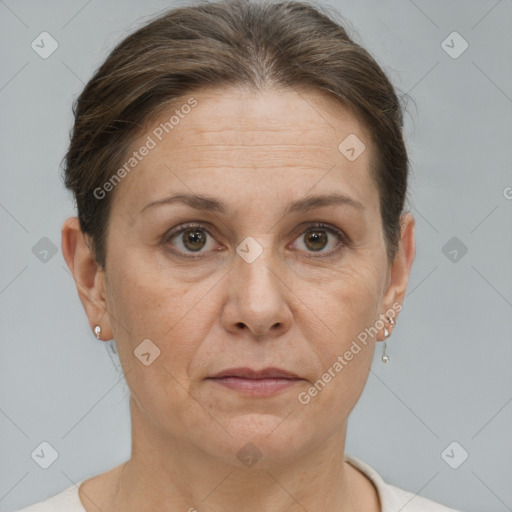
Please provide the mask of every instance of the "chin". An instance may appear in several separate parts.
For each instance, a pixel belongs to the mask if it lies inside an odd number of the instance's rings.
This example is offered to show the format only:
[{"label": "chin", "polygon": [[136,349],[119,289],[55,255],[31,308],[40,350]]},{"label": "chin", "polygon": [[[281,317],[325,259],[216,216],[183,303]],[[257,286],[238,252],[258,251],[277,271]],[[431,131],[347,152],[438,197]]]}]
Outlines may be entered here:
[{"label": "chin", "polygon": [[279,415],[251,413],[233,418],[226,426],[232,437],[225,440],[230,446],[228,450],[232,457],[236,457],[242,464],[247,457],[253,461],[258,459],[256,466],[262,469],[307,452],[311,447],[312,440],[306,438],[305,434],[310,429],[301,428],[291,417],[287,418]]}]

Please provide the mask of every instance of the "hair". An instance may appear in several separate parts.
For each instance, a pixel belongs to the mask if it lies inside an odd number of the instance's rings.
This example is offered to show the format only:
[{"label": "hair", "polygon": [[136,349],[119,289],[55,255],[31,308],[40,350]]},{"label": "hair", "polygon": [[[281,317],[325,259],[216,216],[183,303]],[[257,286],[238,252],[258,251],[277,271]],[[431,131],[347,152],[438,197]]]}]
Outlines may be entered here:
[{"label": "hair", "polygon": [[108,223],[114,191],[99,200],[94,191],[103,186],[126,159],[130,146],[148,122],[188,94],[199,89],[233,86],[261,91],[268,87],[283,88],[303,87],[327,93],[352,111],[368,131],[375,146],[376,161],[369,169],[379,192],[380,208],[388,261],[394,260],[401,234],[400,220],[406,198],[409,162],[402,132],[403,121],[402,106],[390,81],[369,52],[350,38],[345,28],[324,8],[301,1],[220,0],[179,7],[166,11],[121,41],[97,70],[73,105],[74,121],[63,170],[65,185],[74,194],[81,231],[91,238],[94,257],[99,265],[105,269]]}]

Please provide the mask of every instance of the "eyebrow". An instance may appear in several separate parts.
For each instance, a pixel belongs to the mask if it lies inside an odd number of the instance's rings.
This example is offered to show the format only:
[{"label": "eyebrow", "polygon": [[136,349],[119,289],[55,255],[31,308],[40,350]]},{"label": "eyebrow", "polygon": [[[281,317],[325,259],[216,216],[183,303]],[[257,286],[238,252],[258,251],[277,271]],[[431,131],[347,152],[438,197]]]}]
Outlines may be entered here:
[{"label": "eyebrow", "polygon": [[[154,206],[179,202],[183,203],[194,209],[211,212],[224,214],[228,214],[232,213],[232,208],[215,198],[210,196],[180,193],[158,200],[153,201],[147,204],[142,208],[141,213],[147,209]],[[285,215],[293,213],[306,212],[318,208],[333,205],[347,205],[359,210],[364,210],[365,206],[360,202],[344,194],[336,193],[329,193],[320,195],[310,196],[300,199],[289,204],[284,214]]]}]

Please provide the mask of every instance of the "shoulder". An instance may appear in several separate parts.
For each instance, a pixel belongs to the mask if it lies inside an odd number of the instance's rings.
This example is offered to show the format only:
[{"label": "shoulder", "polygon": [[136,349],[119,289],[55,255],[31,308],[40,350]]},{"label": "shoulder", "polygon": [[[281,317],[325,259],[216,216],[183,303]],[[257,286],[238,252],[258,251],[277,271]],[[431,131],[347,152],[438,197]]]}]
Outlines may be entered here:
[{"label": "shoulder", "polygon": [[344,460],[366,475],[376,488],[381,502],[382,512],[462,512],[448,507],[408,491],[396,487],[385,482],[379,474],[370,466],[364,462],[350,455],[346,454]]},{"label": "shoulder", "polygon": [[71,486],[57,494],[45,500],[36,503],[22,509],[18,510],[14,512],[86,512],[79,498],[78,489],[82,482],[78,482],[77,484]]},{"label": "shoulder", "polygon": [[388,484],[385,484],[386,488],[384,493],[386,500],[393,504],[387,508],[383,508],[383,512],[399,512],[462,512],[439,503]]}]

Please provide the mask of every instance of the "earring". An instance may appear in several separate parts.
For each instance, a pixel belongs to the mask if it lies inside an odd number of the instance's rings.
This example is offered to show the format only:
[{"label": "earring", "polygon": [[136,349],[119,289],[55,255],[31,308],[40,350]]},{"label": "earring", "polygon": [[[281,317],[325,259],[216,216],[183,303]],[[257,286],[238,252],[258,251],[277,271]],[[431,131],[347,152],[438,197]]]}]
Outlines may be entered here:
[{"label": "earring", "polygon": [[386,363],[390,362],[390,358],[388,354],[386,354],[386,342],[384,342],[383,351],[381,358],[382,363],[386,364]]},{"label": "earring", "polygon": [[101,328],[99,325],[96,325],[94,328],[94,333],[97,339],[100,340]]},{"label": "earring", "polygon": [[[382,363],[387,364],[391,360],[390,356],[386,353],[386,341],[384,341],[383,348],[383,350],[381,358]],[[395,325],[395,321],[392,317],[386,316],[387,319],[391,327]],[[384,328],[384,337],[385,339],[389,337],[390,333],[386,326]]]}]

